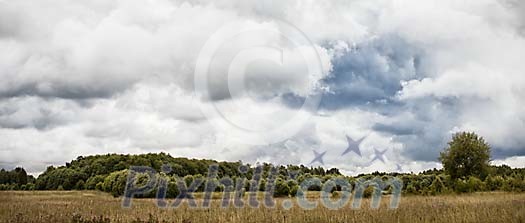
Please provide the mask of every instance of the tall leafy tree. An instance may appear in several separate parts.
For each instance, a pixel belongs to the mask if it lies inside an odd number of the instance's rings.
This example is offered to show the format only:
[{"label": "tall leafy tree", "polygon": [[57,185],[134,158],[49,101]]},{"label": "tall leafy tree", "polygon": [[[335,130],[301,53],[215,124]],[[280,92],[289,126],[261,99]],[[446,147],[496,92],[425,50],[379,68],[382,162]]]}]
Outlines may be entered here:
[{"label": "tall leafy tree", "polygon": [[26,171],[22,168],[20,167],[16,167],[13,172],[15,180],[14,178],[14,180],[16,184],[21,185],[27,184],[27,175]]},{"label": "tall leafy tree", "polygon": [[461,132],[453,135],[452,141],[448,142],[448,146],[440,155],[440,161],[442,162],[445,172],[450,175],[452,179],[465,178],[463,177],[474,176],[483,179],[487,176],[489,168],[490,156],[490,147],[486,141],[481,137],[474,133],[468,132]]}]

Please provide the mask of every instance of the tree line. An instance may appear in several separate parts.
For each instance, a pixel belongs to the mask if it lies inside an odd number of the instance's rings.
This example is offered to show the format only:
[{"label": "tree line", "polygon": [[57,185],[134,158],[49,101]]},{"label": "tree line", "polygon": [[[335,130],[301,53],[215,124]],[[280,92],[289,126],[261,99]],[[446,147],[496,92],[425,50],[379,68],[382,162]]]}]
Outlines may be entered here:
[{"label": "tree line", "polygon": [[[334,177],[346,179],[351,185],[355,185],[358,179],[370,180],[378,177],[386,179],[396,177],[402,180],[403,184],[402,192],[406,194],[431,195],[450,193],[462,193],[482,191],[506,191],[521,192],[525,191],[525,168],[511,168],[505,165],[499,166],[490,166],[490,146],[480,137],[473,133],[462,132],[454,135],[452,140],[441,154],[440,158],[444,168],[429,170],[419,173],[383,173],[377,172],[355,176],[343,176],[337,168],[327,169],[320,167],[307,167],[303,165],[282,165],[274,167],[270,164],[264,163],[260,165],[263,170],[260,183],[258,187],[260,191],[264,191],[268,175],[273,167],[276,174],[274,184],[275,188],[274,196],[294,196],[304,180],[313,177],[319,178],[323,183]],[[224,177],[231,177],[235,183],[237,179],[248,179],[243,186],[247,192],[251,188],[250,180],[254,174],[255,167],[241,162],[221,162],[213,160],[201,159],[175,158],[166,153],[150,154],[128,155],[111,154],[80,157],[60,167],[49,166],[37,179],[27,173],[23,168],[18,167],[10,171],[0,170],[0,190],[99,190],[118,196],[123,194],[130,166],[148,166],[157,171],[158,178],[165,178],[168,182],[167,198],[174,197],[178,194],[177,181],[184,181],[188,186],[196,179],[205,179],[209,166],[213,164],[218,166],[217,178],[211,180],[217,181]],[[168,165],[172,170],[168,173],[162,172],[162,165]],[[321,190],[319,186],[314,186],[309,190]],[[143,196],[150,197],[155,196],[155,190],[151,194]],[[204,191],[204,184],[196,190]],[[242,167],[246,167],[246,171],[238,171]],[[219,187],[215,190],[222,191],[224,187]],[[371,193],[371,189],[367,189],[367,194]],[[388,187],[384,190],[388,194]]]},{"label": "tree line", "polygon": [[26,171],[22,168],[18,167],[10,171],[6,171],[5,169],[0,169],[0,190],[8,190],[6,189],[15,190],[33,190],[35,189],[34,185],[35,181],[35,179],[32,175],[28,175]]}]

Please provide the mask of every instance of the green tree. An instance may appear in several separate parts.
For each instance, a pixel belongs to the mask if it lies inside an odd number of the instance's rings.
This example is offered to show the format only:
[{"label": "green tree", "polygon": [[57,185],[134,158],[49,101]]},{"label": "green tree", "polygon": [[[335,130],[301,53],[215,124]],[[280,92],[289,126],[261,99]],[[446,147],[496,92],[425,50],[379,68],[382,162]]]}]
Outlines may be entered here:
[{"label": "green tree", "polygon": [[280,196],[288,196],[290,192],[290,188],[287,182],[285,181],[281,178],[277,178],[277,179],[275,183],[275,190],[274,195],[279,197]]},{"label": "green tree", "polygon": [[112,195],[116,197],[121,195],[124,193],[126,182],[127,182],[128,170],[124,170],[120,171],[114,172],[107,176],[102,184],[102,189],[103,191],[111,193]]},{"label": "green tree", "polygon": [[168,175],[168,186],[166,196],[166,198],[174,198],[180,193],[177,184],[177,179],[174,177],[169,177]]},{"label": "green tree", "polygon": [[92,190],[96,189],[96,186],[97,184],[102,182],[102,184],[107,176],[105,175],[95,175],[97,176],[90,177],[86,182],[84,187],[86,188],[84,189]]},{"label": "green tree", "polygon": [[490,147],[481,136],[480,137],[474,133],[464,132],[454,134],[451,142],[448,143],[448,147],[440,154],[440,161],[442,162],[445,172],[450,175],[452,179],[456,179],[471,176],[475,176],[483,180],[487,175],[489,169],[490,153]]},{"label": "green tree", "polygon": [[15,183],[19,185],[23,185],[27,184],[27,175],[26,171],[22,168],[20,167],[18,167],[13,170],[14,176],[15,180],[14,178]]}]

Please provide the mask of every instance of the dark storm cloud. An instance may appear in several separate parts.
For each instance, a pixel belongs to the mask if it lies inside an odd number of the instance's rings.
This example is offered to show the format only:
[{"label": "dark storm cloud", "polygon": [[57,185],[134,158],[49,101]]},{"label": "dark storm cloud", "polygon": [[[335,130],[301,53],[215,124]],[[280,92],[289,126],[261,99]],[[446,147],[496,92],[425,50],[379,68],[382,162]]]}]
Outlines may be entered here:
[{"label": "dark storm cloud", "polygon": [[113,83],[98,84],[86,83],[85,85],[79,84],[75,84],[49,83],[47,87],[42,88],[40,83],[28,83],[21,86],[5,89],[0,89],[0,98],[9,98],[29,96],[36,96],[44,98],[58,98],[78,100],[97,98],[108,98],[118,92],[125,90],[128,86],[124,85],[116,85]]},{"label": "dark storm cloud", "polygon": [[451,136],[449,131],[455,127],[458,123],[457,115],[460,105],[460,100],[451,98],[443,99],[438,99],[434,97],[427,97],[411,101],[397,108],[401,112],[387,116],[387,123],[377,123],[372,127],[376,131],[381,132],[392,136],[394,141],[404,145],[404,155],[414,160],[431,161],[435,161]]},{"label": "dark storm cloud", "polygon": [[[387,36],[365,44],[354,46],[341,56],[335,58],[332,62],[334,67],[331,75],[323,81],[329,86],[330,91],[322,96],[320,109],[337,110],[349,108],[356,108],[383,115],[385,120],[372,124],[372,130],[392,137],[393,141],[404,145],[404,156],[414,160],[435,162],[450,137],[449,131],[459,123],[456,114],[460,113],[461,100],[457,98],[451,97],[438,98],[431,96],[407,100],[399,100],[396,96],[403,89],[402,82],[412,80],[420,80],[426,77],[425,53],[417,47],[398,37]],[[282,98],[289,107],[300,107],[305,99],[288,94]]]},{"label": "dark storm cloud", "polygon": [[492,159],[504,159],[509,157],[518,156],[525,156],[525,148],[511,149],[506,148],[492,147],[491,149]]},{"label": "dark storm cloud", "polygon": [[[29,103],[3,102],[0,105],[0,128],[11,129],[17,129],[34,128],[40,130],[44,130],[67,123],[67,118],[47,107],[41,101],[41,99],[35,98],[31,99],[28,99]],[[30,103],[32,107],[28,107]]]},{"label": "dark storm cloud", "polygon": [[376,123],[372,128],[374,130],[380,132],[384,132],[399,136],[408,135],[414,135],[418,134],[420,130],[417,129],[412,126],[407,126],[403,124],[405,123],[397,123],[391,124],[389,125],[380,123]]},{"label": "dark storm cloud", "polygon": [[[460,102],[455,98],[443,98],[427,97],[402,101],[395,98],[399,91],[403,89],[402,81],[419,80],[426,77],[425,56],[424,52],[417,47],[398,37],[388,36],[371,42],[353,47],[341,56],[336,58],[332,61],[334,66],[332,74],[324,82],[330,87],[330,92],[323,95],[320,109],[339,110],[349,108],[357,108],[382,115],[386,120],[372,124],[372,130],[392,137],[393,141],[404,145],[404,155],[410,159],[424,161],[435,161],[449,138],[448,132],[458,122],[454,114],[458,112]],[[290,107],[299,107],[304,100],[287,94],[284,100]]]},{"label": "dark storm cloud", "polygon": [[34,119],[29,122],[21,123],[23,122],[18,122],[11,120],[5,120],[2,118],[0,118],[0,128],[11,129],[20,129],[31,128],[35,128],[39,130],[43,130],[47,128],[49,128],[57,125],[55,124],[59,124],[49,117],[43,117],[38,119]]},{"label": "dark storm cloud", "polygon": [[394,36],[388,36],[370,42],[353,47],[346,52],[340,57],[334,59],[333,64],[333,73],[324,81],[329,87],[331,91],[323,96],[322,107],[329,109],[337,109],[352,106],[364,105],[381,101],[390,100],[398,91],[402,89],[401,81],[420,78],[424,75],[421,70],[421,60],[424,55],[422,51],[398,37]]}]

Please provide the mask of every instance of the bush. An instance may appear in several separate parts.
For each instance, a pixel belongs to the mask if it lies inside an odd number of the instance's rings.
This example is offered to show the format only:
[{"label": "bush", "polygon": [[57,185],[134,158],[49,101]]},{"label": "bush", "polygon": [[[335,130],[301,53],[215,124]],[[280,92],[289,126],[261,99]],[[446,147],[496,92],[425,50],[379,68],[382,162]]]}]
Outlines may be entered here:
[{"label": "bush", "polygon": [[438,175],[432,183],[430,187],[430,193],[433,195],[444,193],[447,189],[446,187],[439,176]]},{"label": "bush", "polygon": [[454,191],[458,193],[465,193],[469,192],[469,186],[467,182],[463,179],[456,179],[454,185]]},{"label": "bush", "polygon": [[274,195],[277,196],[288,196],[290,193],[290,187],[289,187],[287,182],[280,178],[278,178],[275,183],[275,190]]},{"label": "bush", "polygon": [[501,190],[503,189],[503,185],[505,182],[505,180],[500,176],[488,176],[485,180],[485,189],[491,191]]},{"label": "bush", "polygon": [[468,186],[469,192],[471,192],[482,191],[485,187],[484,188],[484,183],[479,179],[476,177],[472,176],[468,178]]},{"label": "bush", "polygon": [[297,195],[297,191],[298,192],[300,187],[298,187],[300,186],[296,184],[294,185],[290,188],[290,194],[293,198],[294,197]]},{"label": "bush", "polygon": [[408,185],[405,190],[406,193],[411,194],[418,194],[418,192],[416,188],[415,188],[413,184],[408,184]]},{"label": "bush", "polygon": [[103,182],[98,182],[95,187],[96,190],[103,191]]},{"label": "bush", "polygon": [[510,177],[506,179],[503,186],[503,190],[511,192],[521,192],[525,191],[525,181],[517,177]]},{"label": "bush", "polygon": [[9,190],[9,185],[5,184],[0,184],[0,191],[4,191]]},{"label": "bush", "polygon": [[102,185],[102,189],[103,191],[111,193],[114,197],[118,196],[123,195],[125,188],[125,187],[127,180],[128,170],[123,170],[121,171],[114,172],[107,176],[104,181]]},{"label": "bush", "polygon": [[180,193],[178,188],[177,186],[176,179],[173,177],[169,177],[168,180],[168,188],[166,194],[166,198],[175,198]]},{"label": "bush", "polygon": [[375,193],[376,187],[377,186],[368,186],[364,191],[363,196],[364,198],[368,198],[373,197],[371,196]]},{"label": "bush", "polygon": [[84,190],[85,188],[85,182],[83,180],[79,180],[81,181],[78,181],[75,185],[73,189],[78,190]]},{"label": "bush", "polygon": [[36,186],[35,188],[35,184],[31,183],[27,183],[29,184],[26,184],[26,190],[35,190]]}]

